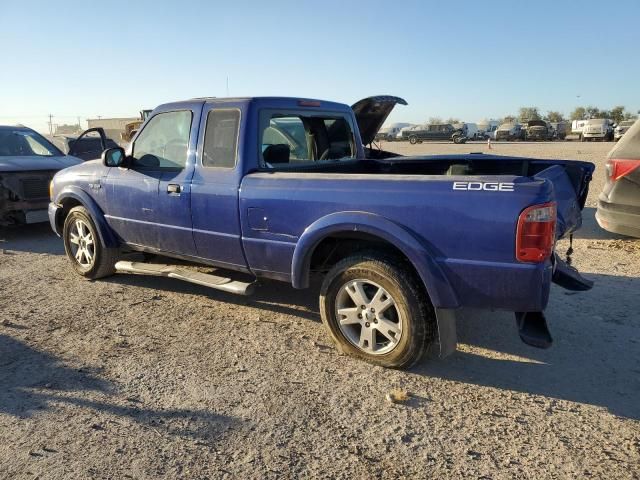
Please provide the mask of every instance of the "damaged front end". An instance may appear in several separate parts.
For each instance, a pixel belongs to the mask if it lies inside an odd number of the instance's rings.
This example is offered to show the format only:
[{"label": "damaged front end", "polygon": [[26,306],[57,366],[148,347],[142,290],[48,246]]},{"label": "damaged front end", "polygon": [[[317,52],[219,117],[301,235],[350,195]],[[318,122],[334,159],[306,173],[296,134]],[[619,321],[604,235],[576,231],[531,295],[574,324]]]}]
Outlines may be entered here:
[{"label": "damaged front end", "polygon": [[0,172],[0,226],[45,222],[48,221],[47,210],[49,199],[49,185],[56,171],[43,171],[19,172]]}]

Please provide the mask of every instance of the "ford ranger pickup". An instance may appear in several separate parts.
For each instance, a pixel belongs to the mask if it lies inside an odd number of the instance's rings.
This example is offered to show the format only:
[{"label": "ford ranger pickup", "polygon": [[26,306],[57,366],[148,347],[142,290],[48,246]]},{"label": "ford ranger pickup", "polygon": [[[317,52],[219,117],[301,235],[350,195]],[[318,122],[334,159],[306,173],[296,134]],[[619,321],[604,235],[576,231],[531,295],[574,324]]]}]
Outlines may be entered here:
[{"label": "ford ranger pickup", "polygon": [[[444,356],[456,350],[455,313],[464,307],[513,311],[522,341],[544,349],[553,343],[543,313],[547,304],[552,281],[571,290],[588,290],[592,285],[555,252],[556,241],[578,229],[594,166],[586,162],[472,154],[404,157],[368,146],[395,105],[407,103],[397,97],[381,96],[363,99],[351,107],[327,101],[291,98],[202,98],[157,106],[126,148],[105,149],[101,161],[91,161],[60,171],[52,180],[49,216],[53,230],[63,238],[65,250],[75,271],[92,280],[119,272],[166,276],[238,294],[250,294],[259,279],[276,279],[298,288],[309,288],[311,276],[323,276],[319,298],[322,321],[340,350],[384,367],[409,367],[426,351]],[[131,251],[168,259],[166,264],[129,260]]]}]

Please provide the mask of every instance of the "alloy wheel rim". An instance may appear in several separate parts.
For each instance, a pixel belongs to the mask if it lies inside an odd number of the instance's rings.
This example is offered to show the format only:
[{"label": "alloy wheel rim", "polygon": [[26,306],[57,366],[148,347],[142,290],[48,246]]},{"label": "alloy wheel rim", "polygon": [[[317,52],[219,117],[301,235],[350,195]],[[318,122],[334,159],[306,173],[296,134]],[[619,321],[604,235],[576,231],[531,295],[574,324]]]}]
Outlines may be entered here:
[{"label": "alloy wheel rim", "polygon": [[95,247],[93,235],[86,222],[77,218],[71,227],[69,235],[69,241],[71,249],[71,252],[77,263],[84,268],[89,268],[93,265],[95,258]]},{"label": "alloy wheel rim", "polygon": [[382,355],[391,352],[398,344],[402,336],[402,320],[400,312],[394,299],[382,286],[370,280],[358,279],[348,281],[339,289],[336,297],[335,308],[336,318],[340,331],[349,342],[364,352],[371,355]]}]

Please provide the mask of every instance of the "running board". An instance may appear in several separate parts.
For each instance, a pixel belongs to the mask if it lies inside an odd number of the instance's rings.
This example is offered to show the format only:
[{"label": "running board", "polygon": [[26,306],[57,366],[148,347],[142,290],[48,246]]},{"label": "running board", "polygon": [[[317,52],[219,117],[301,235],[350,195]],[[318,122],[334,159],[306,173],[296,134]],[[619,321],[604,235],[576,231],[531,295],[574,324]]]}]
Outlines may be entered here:
[{"label": "running board", "polygon": [[175,265],[144,263],[145,262],[118,261],[115,266],[118,272],[165,277],[172,278],[232,293],[243,295],[251,295],[254,290],[254,283],[250,283],[235,281],[229,278],[194,271]]}]

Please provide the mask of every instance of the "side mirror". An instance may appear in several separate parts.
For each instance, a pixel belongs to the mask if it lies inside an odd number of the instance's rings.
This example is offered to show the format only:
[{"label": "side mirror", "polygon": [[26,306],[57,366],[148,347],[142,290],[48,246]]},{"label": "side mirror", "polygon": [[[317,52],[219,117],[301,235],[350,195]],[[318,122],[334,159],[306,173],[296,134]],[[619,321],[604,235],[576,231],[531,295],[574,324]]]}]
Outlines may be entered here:
[{"label": "side mirror", "polygon": [[119,147],[115,147],[104,150],[101,155],[102,164],[108,167],[120,167],[125,166],[125,153],[123,148]]}]

